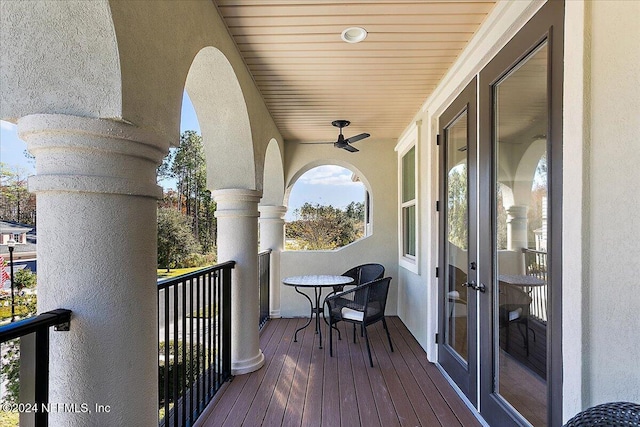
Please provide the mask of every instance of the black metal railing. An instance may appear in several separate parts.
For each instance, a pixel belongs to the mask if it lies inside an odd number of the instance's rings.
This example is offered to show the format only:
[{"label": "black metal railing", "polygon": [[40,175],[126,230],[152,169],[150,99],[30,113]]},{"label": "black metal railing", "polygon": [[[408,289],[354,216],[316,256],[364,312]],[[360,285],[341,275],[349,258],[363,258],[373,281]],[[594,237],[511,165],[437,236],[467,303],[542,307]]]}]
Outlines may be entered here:
[{"label": "black metal railing", "polygon": [[159,329],[159,426],[191,426],[216,393],[231,376],[231,271],[236,263],[231,261],[171,279],[159,281],[158,288]]},{"label": "black metal railing", "polygon": [[[12,340],[24,337],[31,334],[35,334],[35,363],[34,367],[35,385],[33,400],[29,399],[29,406],[35,413],[35,426],[43,427],[48,425],[48,413],[45,409],[48,405],[49,383],[49,328],[53,326],[58,331],[68,331],[71,317],[71,310],[57,309],[26,319],[8,324],[0,327],[0,346]],[[21,363],[26,355],[21,353]]]},{"label": "black metal railing", "polygon": [[270,261],[271,249],[259,252],[258,257],[259,281],[259,309],[260,313],[259,318],[259,328],[262,329],[268,320],[269,316],[270,269]]},{"label": "black metal railing", "polygon": [[535,276],[546,283],[542,286],[532,287],[530,293],[532,300],[530,307],[530,315],[543,323],[547,323],[547,294],[548,290],[547,271],[547,253],[543,251],[533,250],[534,249],[523,248],[522,250],[524,257],[526,275]]}]

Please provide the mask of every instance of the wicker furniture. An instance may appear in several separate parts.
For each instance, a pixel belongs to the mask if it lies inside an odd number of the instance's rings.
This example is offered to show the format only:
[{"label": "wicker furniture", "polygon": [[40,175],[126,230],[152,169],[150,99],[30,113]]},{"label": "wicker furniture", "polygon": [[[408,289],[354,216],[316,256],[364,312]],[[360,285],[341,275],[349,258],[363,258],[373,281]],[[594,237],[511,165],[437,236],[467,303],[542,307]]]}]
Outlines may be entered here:
[{"label": "wicker furniture", "polygon": [[576,415],[567,422],[563,427],[636,427],[640,426],[640,405],[628,402],[611,402],[592,407],[581,412]]},{"label": "wicker furniture", "polygon": [[[357,286],[384,277],[385,268],[381,264],[371,263],[367,263],[352,268],[341,275],[354,278],[353,284]],[[344,285],[337,285],[333,287],[333,292],[329,295],[344,291]]]},{"label": "wicker furniture", "polygon": [[354,342],[356,341],[355,325],[360,324],[365,338],[370,364],[373,367],[371,351],[366,327],[381,320],[386,332],[391,350],[393,353],[393,347],[384,314],[389,285],[392,278],[388,277],[375,280],[356,287],[352,289],[335,294],[325,299],[329,307],[329,322],[330,326],[329,330],[330,356],[333,356],[333,347],[332,330],[334,325],[338,322],[343,321],[352,323],[354,326],[353,330]]},{"label": "wicker furniture", "polygon": [[[345,276],[321,275],[308,275],[304,276],[299,276],[287,277],[282,281],[285,285],[294,287],[296,292],[307,298],[310,304],[310,317],[307,323],[295,331],[294,338],[294,342],[297,342],[297,333],[308,326],[311,322],[315,313],[315,331],[319,336],[319,348],[322,349],[322,332],[320,326],[319,316],[322,314],[324,318],[324,302],[321,306],[321,298],[322,288],[327,288],[337,286],[343,286],[347,284],[353,283],[353,278]],[[299,288],[314,288],[314,301],[306,294],[301,292]]]}]

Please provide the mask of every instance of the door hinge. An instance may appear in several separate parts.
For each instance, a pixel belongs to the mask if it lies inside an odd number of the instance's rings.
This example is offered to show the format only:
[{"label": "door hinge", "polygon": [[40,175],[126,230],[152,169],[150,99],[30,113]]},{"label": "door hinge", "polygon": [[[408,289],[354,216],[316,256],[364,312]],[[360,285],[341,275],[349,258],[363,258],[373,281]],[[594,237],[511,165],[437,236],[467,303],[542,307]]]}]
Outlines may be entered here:
[{"label": "door hinge", "polygon": [[438,201],[436,201],[436,211],[439,212],[440,210],[440,202]]},{"label": "door hinge", "polygon": [[435,275],[437,279],[439,276],[439,269],[437,266],[435,269]]},{"label": "door hinge", "polygon": [[437,332],[435,335],[435,343],[438,344],[439,344],[439,335]]},{"label": "door hinge", "polygon": [[440,144],[440,134],[437,134],[436,137],[436,145],[439,146]]}]

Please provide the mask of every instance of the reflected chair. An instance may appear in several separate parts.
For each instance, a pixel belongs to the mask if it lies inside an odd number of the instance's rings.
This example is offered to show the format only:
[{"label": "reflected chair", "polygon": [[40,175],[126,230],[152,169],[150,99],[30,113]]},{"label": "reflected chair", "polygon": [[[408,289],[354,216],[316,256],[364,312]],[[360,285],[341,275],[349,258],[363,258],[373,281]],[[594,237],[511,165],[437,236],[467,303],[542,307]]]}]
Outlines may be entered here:
[{"label": "reflected chair", "polygon": [[393,347],[384,315],[389,286],[391,277],[374,280],[349,290],[337,293],[331,296],[327,297],[326,301],[329,307],[329,330],[330,356],[333,356],[333,329],[335,324],[341,321],[349,322],[353,324],[354,344],[356,340],[355,325],[359,324],[364,334],[371,367],[373,367],[370,345],[366,327],[379,321],[382,321],[389,343],[390,348],[393,353]]},{"label": "reflected chair", "polygon": [[[526,355],[529,356],[529,320],[530,306],[532,299],[529,294],[517,286],[503,282],[499,282],[499,324],[501,328],[505,328],[505,351],[509,353],[510,337],[510,325],[516,323],[524,341],[524,347],[526,351]],[[524,325],[524,333],[519,326]]]},{"label": "reflected chair", "polygon": [[607,427],[611,426],[622,427],[640,426],[640,405],[629,402],[611,402],[598,405],[587,409],[579,413],[570,419],[563,427]]},{"label": "reflected chair", "polygon": [[[449,326],[448,334],[452,344],[457,352],[461,353],[464,351],[467,340],[467,319],[468,315],[467,298],[468,287],[465,287],[468,278],[467,273],[458,268],[450,264],[448,266],[448,287],[447,291],[448,317],[447,321]],[[462,324],[462,336],[458,337],[459,324]]]}]

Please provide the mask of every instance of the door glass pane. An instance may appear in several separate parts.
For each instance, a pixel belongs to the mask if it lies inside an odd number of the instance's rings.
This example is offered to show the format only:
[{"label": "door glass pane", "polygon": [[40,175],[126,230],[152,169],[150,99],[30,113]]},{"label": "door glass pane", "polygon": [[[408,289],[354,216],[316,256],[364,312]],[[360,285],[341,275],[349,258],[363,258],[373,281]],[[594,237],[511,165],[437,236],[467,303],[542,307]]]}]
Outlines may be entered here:
[{"label": "door glass pane", "polygon": [[467,140],[467,112],[465,111],[446,129],[447,169],[446,187],[447,195],[447,237],[446,256],[448,268],[446,272],[447,296],[445,303],[445,332],[447,344],[454,349],[461,358],[466,361],[468,356],[467,341],[468,337],[467,324],[467,296],[468,288],[462,285],[467,282],[468,268],[468,211]]},{"label": "door glass pane", "polygon": [[526,58],[509,74],[494,86],[495,164],[494,237],[496,266],[494,304],[495,362],[495,390],[534,426],[545,426],[547,418],[547,385],[546,381],[547,361],[547,298],[548,286],[546,264],[548,247],[547,214],[549,208],[547,168],[549,158],[547,150],[548,108],[547,75],[547,46],[545,42]]}]

